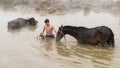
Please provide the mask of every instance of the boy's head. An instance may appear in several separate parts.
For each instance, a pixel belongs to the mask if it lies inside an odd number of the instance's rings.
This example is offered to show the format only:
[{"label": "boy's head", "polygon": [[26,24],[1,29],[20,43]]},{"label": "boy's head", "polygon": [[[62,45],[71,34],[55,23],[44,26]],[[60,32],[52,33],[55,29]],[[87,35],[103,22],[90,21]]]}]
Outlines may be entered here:
[{"label": "boy's head", "polygon": [[50,25],[49,20],[50,19],[45,19],[45,23],[48,27]]}]

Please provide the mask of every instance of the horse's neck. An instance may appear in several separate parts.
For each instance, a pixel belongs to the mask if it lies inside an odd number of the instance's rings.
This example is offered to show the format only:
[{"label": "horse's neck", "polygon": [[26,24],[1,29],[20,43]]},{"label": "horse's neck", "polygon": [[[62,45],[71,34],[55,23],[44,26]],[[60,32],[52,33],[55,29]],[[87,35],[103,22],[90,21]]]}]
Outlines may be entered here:
[{"label": "horse's neck", "polygon": [[78,37],[78,32],[80,34],[84,31],[88,30],[88,28],[82,27],[70,27],[72,28],[68,28],[64,30],[65,34],[68,34],[72,36],[77,39],[78,39],[79,35]]},{"label": "horse's neck", "polygon": [[77,30],[71,29],[67,30],[65,30],[65,34],[71,35],[72,36],[77,39]]}]

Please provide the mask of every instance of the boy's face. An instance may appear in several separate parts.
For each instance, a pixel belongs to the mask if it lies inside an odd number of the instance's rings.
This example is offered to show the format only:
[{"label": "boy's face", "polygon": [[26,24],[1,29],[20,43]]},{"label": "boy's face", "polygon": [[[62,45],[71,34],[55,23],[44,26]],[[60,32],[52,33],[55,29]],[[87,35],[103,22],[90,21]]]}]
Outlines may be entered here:
[{"label": "boy's face", "polygon": [[48,26],[51,24],[48,22],[44,23]]}]

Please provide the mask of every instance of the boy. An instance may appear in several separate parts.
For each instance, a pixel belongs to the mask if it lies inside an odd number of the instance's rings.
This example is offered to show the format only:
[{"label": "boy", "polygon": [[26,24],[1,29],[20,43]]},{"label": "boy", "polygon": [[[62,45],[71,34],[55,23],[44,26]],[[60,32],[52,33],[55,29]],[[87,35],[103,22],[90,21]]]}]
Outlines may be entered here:
[{"label": "boy", "polygon": [[53,31],[56,33],[57,32],[54,27],[50,24],[49,19],[45,19],[45,24],[43,30],[40,35],[43,35],[46,30],[46,36],[44,37],[51,38],[55,38],[54,33],[53,35]]}]

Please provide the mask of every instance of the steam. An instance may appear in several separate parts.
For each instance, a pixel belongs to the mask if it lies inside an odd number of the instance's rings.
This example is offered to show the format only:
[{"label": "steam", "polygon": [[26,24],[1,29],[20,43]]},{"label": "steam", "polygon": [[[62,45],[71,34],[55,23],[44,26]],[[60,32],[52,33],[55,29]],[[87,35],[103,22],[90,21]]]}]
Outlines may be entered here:
[{"label": "steam", "polygon": [[85,12],[90,12],[92,10],[96,12],[104,11],[106,12],[110,11],[108,12],[118,11],[119,13],[120,9],[120,1],[116,0],[0,0],[0,6],[1,6],[0,8],[9,11],[7,10],[11,11],[9,10],[20,11],[29,11],[34,12],[32,11],[38,12],[51,14],[55,13],[57,14],[61,14],[71,12],[75,12],[83,10]]}]

